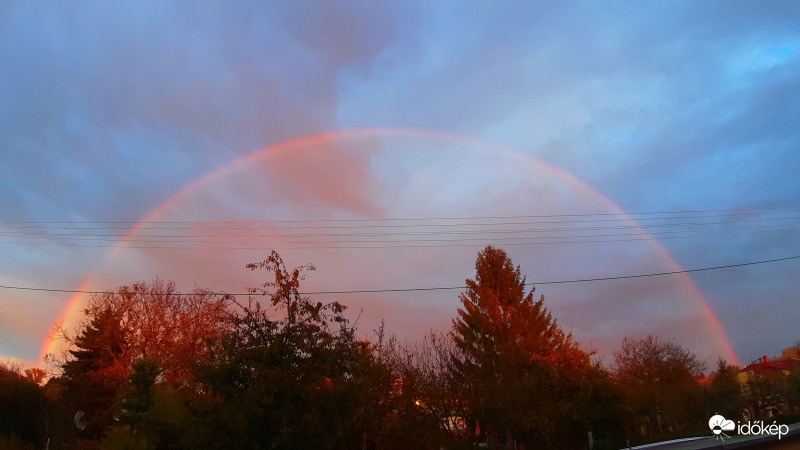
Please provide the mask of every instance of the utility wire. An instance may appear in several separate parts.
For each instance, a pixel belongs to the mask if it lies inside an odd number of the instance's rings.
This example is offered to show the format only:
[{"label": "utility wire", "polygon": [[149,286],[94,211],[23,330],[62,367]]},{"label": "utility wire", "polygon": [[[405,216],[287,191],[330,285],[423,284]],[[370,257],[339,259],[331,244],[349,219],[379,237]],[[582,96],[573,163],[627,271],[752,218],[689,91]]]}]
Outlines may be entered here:
[{"label": "utility wire", "polygon": [[[299,246],[280,246],[276,245],[262,246],[228,246],[237,242],[221,241],[201,241],[197,243],[212,244],[220,244],[215,246],[137,245],[120,245],[139,242],[146,242],[160,243],[169,241],[139,241],[133,240],[123,241],[111,240],[117,245],[103,245],[64,243],[16,241],[0,241],[0,245],[54,246],[63,247],[98,248],[143,249],[209,250],[310,250],[333,249],[374,249],[419,248],[468,247],[478,247],[493,243],[500,242],[507,246],[550,245],[622,242],[649,241],[654,239],[652,235],[665,233],[631,233],[629,234],[643,237],[635,238],[613,239],[589,239],[546,241],[504,242],[514,238],[476,238],[428,240],[395,240],[373,241],[362,240],[340,241],[317,241],[301,242],[309,245]],[[746,234],[774,232],[796,231],[797,227],[765,230],[761,229],[745,231],[731,230],[725,233],[706,233],[711,230],[694,230],[680,231],[684,233],[705,233],[707,234],[690,234],[678,236],[660,236],[659,240],[666,240],[705,237],[722,237],[734,234]],[[395,243],[400,245],[330,245],[338,242],[349,244],[366,244],[372,242]],[[443,244],[417,245],[410,242],[448,242]],[[538,237],[552,239],[572,239],[578,236],[562,236],[560,237]],[[607,234],[599,236],[616,237],[625,234]],[[276,244],[293,244],[291,241],[276,242]],[[196,243],[191,241],[181,241],[176,243]],[[269,240],[255,244],[269,244]],[[478,241],[475,243],[463,243],[466,241]],[[537,239],[537,237],[531,237],[527,239]]]},{"label": "utility wire", "polygon": [[[607,213],[558,214],[552,215],[519,215],[497,216],[470,216],[399,218],[375,219],[321,219],[289,220],[254,220],[232,221],[149,221],[144,223],[155,224],[215,224],[238,223],[315,223],[338,222],[371,222],[404,221],[456,220],[497,219],[542,218],[577,217],[596,217],[666,214],[691,214],[717,212],[732,212],[738,214],[759,214],[765,211],[798,210],[800,206],[790,206],[786,207],[756,208],[718,209],[664,211]],[[139,224],[143,222],[131,221],[6,221],[7,224]]]},{"label": "utility wire", "polygon": [[[795,214],[795,212],[775,212],[771,213],[754,213],[677,216],[627,218],[546,221],[538,220],[529,220],[521,222],[495,222],[429,223],[412,224],[366,225],[269,226],[257,225],[261,223],[270,223],[263,221],[230,221],[208,222],[143,222],[138,224],[138,230],[271,230],[326,229],[403,228],[482,226],[507,225],[564,224],[607,222],[628,222],[634,220],[638,222],[664,220],[708,218],[721,218],[747,216],[762,216],[780,214]],[[5,225],[0,222],[0,229],[17,230],[130,230],[133,226],[84,226],[101,224],[106,222],[92,222],[78,223],[66,223],[67,226],[17,225]],[[388,222],[407,219],[365,219],[377,222]],[[154,224],[181,225],[196,224],[205,226],[148,226]],[[523,219],[529,216],[508,216],[494,219]],[[453,218],[441,218],[439,219],[418,219],[428,221],[457,220]],[[793,217],[791,217],[757,219],[759,220],[785,220]],[[250,224],[250,226],[239,226],[235,227],[218,225],[245,224]]]},{"label": "utility wire", "polygon": [[[140,233],[132,234],[128,240],[144,240],[132,238],[216,238],[220,239],[246,237],[253,238],[322,237],[356,237],[454,235],[501,234],[588,231],[624,230],[633,229],[662,228],[696,228],[688,231],[704,231],[725,230],[730,228],[702,229],[702,227],[717,225],[726,225],[798,220],[800,216],[791,217],[721,222],[690,222],[663,224],[623,225],[592,227],[547,228],[481,229],[473,230],[425,231],[395,232],[343,233],[294,233],[272,234],[249,234],[245,233],[233,234],[146,234]],[[71,239],[94,240],[89,238],[128,237],[128,234],[88,233],[51,233],[12,231],[0,231],[0,236],[13,237],[23,237],[57,239]],[[782,222],[784,223],[766,224],[748,228],[783,226],[798,225],[800,222]],[[214,231],[225,229],[205,228]],[[746,229],[749,227],[741,227],[738,229]],[[253,227],[252,231],[260,231]],[[81,229],[69,229],[72,231]]]},{"label": "utility wire", "polygon": [[[786,257],[726,265],[653,273],[591,278],[548,281],[527,282],[525,286],[578,283],[630,279],[671,275],[726,269],[800,259],[800,255]],[[355,290],[323,291],[300,292],[299,295],[324,295],[347,294],[408,292],[467,289],[467,286],[452,286],[448,287],[406,288],[389,289]],[[97,291],[57,289],[0,285],[0,289],[66,293],[97,294],[103,294],[112,291]],[[133,293],[137,295],[168,295],[185,296],[198,295],[191,293]],[[232,296],[258,296],[258,293],[236,293],[214,292],[215,295]]]},{"label": "utility wire", "polygon": [[[508,230],[460,232],[394,234],[390,233],[362,234],[330,234],[312,235],[300,234],[278,235],[135,235],[122,240],[123,243],[194,244],[225,244],[230,245],[269,244],[272,239],[276,244],[324,244],[347,243],[395,243],[485,241],[490,240],[495,242],[537,239],[564,239],[631,236],[651,236],[683,233],[688,235],[682,237],[692,237],[692,233],[705,233],[719,231],[731,232],[733,234],[740,233],[744,230],[759,230],[755,232],[783,231],[797,228],[800,222],[732,228],[708,228],[666,231],[622,233],[613,233],[551,236],[461,237],[450,239],[367,239],[286,241],[287,238],[299,237],[310,238],[331,236],[356,238],[378,236],[428,236],[457,234],[462,236],[488,234],[526,234],[553,231],[592,231],[596,228],[589,228],[538,230]],[[9,234],[0,232],[0,237],[15,237],[48,240],[119,242],[113,235],[67,235],[59,234],[47,235]],[[240,238],[269,238],[270,240],[250,241],[234,241],[227,239]],[[779,230],[769,229],[775,227],[790,227]],[[198,237],[206,239],[189,239]]]},{"label": "utility wire", "polygon": [[[256,237],[267,238],[293,236],[311,237],[344,236],[407,236],[449,234],[510,233],[539,233],[555,231],[559,232],[595,230],[615,230],[655,228],[700,227],[710,225],[728,225],[748,223],[777,222],[800,219],[800,216],[789,216],[746,220],[710,221],[651,224],[594,226],[590,227],[544,228],[521,229],[523,228],[429,231],[417,231],[395,232],[375,231],[364,233],[297,233],[263,234],[242,233],[234,234],[144,234],[143,231],[156,230],[201,230],[214,231],[241,230],[258,231],[267,229],[290,230],[296,230],[310,227],[276,228],[207,228],[193,228],[189,227],[173,228],[141,228],[132,236],[162,238],[176,238],[181,237],[214,238]],[[25,237],[125,237],[129,234],[97,233],[82,233],[86,228],[49,228],[46,230],[69,231],[68,233],[40,232],[14,230],[0,231],[0,236]],[[551,222],[508,222],[504,223],[468,224],[407,225],[402,227],[426,227],[430,226],[447,227],[513,225],[537,225]],[[363,227],[364,228],[384,228],[383,226]]]}]

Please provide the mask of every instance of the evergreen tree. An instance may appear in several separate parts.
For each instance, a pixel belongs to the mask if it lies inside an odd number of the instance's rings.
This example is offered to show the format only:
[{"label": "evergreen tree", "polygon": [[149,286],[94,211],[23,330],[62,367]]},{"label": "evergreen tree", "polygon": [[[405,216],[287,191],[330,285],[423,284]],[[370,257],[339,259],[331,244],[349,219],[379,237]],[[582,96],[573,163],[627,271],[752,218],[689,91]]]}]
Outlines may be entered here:
[{"label": "evergreen tree", "polygon": [[708,388],[708,410],[706,415],[716,414],[720,414],[727,418],[732,419],[740,418],[743,410],[743,406],[740,382],[735,378],[740,368],[728,364],[725,360],[719,359],[717,363],[717,370],[713,373],[711,382]]},{"label": "evergreen tree", "polygon": [[73,358],[62,366],[67,388],[65,394],[67,402],[75,411],[84,411],[86,427],[85,436],[95,436],[113,422],[113,408],[116,395],[127,380],[129,375],[126,361],[127,349],[125,332],[120,325],[119,316],[109,308],[96,313],[74,341],[75,349],[69,351]]},{"label": "evergreen tree", "polygon": [[453,338],[462,356],[453,360],[453,376],[464,389],[463,394],[481,430],[489,440],[497,439],[518,440],[539,446],[561,445],[556,441],[571,435],[567,428],[573,425],[571,408],[578,393],[577,380],[591,369],[590,355],[579,348],[570,335],[564,333],[544,306],[544,297],[534,300],[534,288],[526,293],[525,278],[502,249],[487,246],[477,257],[475,279],[466,280],[467,290],[460,295],[462,305],[453,324]]}]

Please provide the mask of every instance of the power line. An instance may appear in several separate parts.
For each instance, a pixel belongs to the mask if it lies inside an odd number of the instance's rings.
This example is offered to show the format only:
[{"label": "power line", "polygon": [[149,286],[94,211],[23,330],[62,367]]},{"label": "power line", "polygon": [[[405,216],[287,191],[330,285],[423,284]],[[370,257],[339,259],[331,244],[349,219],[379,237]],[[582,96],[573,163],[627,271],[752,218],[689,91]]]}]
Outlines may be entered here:
[{"label": "power line", "polygon": [[[530,282],[526,283],[526,286],[565,284],[641,278],[691,273],[697,272],[726,269],[772,263],[800,259],[800,255],[741,263],[664,272],[617,276],[576,279]],[[349,294],[378,293],[388,293],[466,289],[466,286],[451,286],[449,287],[407,288],[387,289],[359,290],[321,291],[300,292],[299,295],[326,295]],[[42,288],[0,285],[0,289],[63,293],[100,294],[104,294],[112,291],[99,291],[77,290]],[[168,295],[185,296],[198,295],[191,293],[134,293],[138,295]],[[257,293],[236,293],[214,292],[215,295],[239,296],[257,296]]]},{"label": "power line", "polygon": [[[355,225],[277,226],[263,226],[257,224],[270,222],[266,221],[229,221],[207,222],[156,222],[128,223],[132,225],[139,225],[138,230],[288,230],[311,229],[346,229],[391,228],[455,227],[509,225],[561,224],[608,222],[625,222],[633,219],[627,218],[575,220],[545,221],[538,220],[518,222],[483,222],[402,224],[378,225]],[[0,229],[15,230],[131,230],[132,226],[85,226],[112,222],[89,222],[81,223],[75,222],[66,224],[72,226],[59,226],[53,227],[37,225],[30,225],[26,226],[16,225],[7,226],[0,222]],[[636,222],[663,220],[709,218],[720,218],[746,216],[760,216],[780,214],[792,214],[789,212],[775,212],[771,213],[753,213],[655,217],[644,217],[636,218]],[[182,225],[192,224],[209,225],[215,226],[147,226],[153,224]],[[406,219],[375,219],[369,221],[380,222],[388,222]],[[757,219],[757,221],[772,220],[786,220],[794,217]],[[501,219],[523,219],[529,216],[508,216]],[[457,220],[452,218],[440,218],[438,219],[423,219],[428,221]],[[219,226],[217,225],[248,224],[252,226]],[[713,223],[735,223],[733,221]]]},{"label": "power line", "polygon": [[[394,240],[374,241],[360,240],[342,241],[274,242],[278,244],[310,244],[302,246],[281,246],[277,245],[259,246],[229,246],[236,241],[178,241],[174,242],[157,240],[149,241],[128,240],[124,241],[110,240],[118,243],[114,245],[103,245],[47,242],[7,241],[0,241],[0,245],[50,246],[65,247],[92,248],[145,249],[202,250],[309,250],[336,249],[375,249],[420,248],[469,247],[479,247],[489,244],[502,242],[506,246],[560,245],[570,244],[602,243],[648,241],[655,239],[651,236],[676,232],[654,232],[652,233],[630,233],[626,235],[645,236],[637,238],[609,239],[589,239],[546,241],[506,242],[507,240],[520,238],[477,238],[426,240]],[[680,233],[705,233],[707,234],[688,234],[677,236],[659,236],[659,240],[665,240],[708,237],[723,237],[738,234],[747,234],[795,231],[797,227],[764,230],[760,229],[746,231],[732,230],[724,233],[706,233],[711,230],[694,230],[680,231]],[[221,244],[216,246],[136,245],[122,245],[136,242],[171,243],[186,243]],[[383,241],[382,245],[329,245],[338,243],[357,244]],[[540,239],[572,239],[579,236],[537,237]],[[429,241],[448,243],[421,245],[408,243]],[[618,237],[627,234],[607,234],[596,236]],[[269,244],[269,241],[253,243],[256,244]],[[400,245],[383,245],[387,243],[395,243]],[[467,241],[477,241],[474,243],[464,243]],[[535,237],[530,237],[526,239],[538,239]],[[90,240],[101,240],[97,238]]]},{"label": "power line", "polygon": [[[294,237],[312,238],[333,237],[384,237],[409,236],[464,235],[497,234],[516,234],[556,232],[600,231],[626,230],[631,229],[644,230],[648,228],[695,228],[688,230],[682,230],[665,233],[685,232],[724,231],[732,228],[703,228],[707,226],[741,224],[793,220],[799,220],[800,216],[784,218],[722,222],[698,222],[663,224],[623,226],[554,228],[535,228],[460,230],[438,231],[386,232],[354,233],[300,233],[278,234],[137,234],[130,235],[124,234],[68,233],[0,232],[0,236],[50,239],[89,240],[99,240],[118,241],[114,239],[94,239],[102,238],[127,237],[126,241],[142,241],[167,242],[161,238],[181,238],[228,239],[245,237],[250,238],[273,238],[282,239]],[[779,223],[737,228],[738,229],[750,229],[767,227],[800,225],[800,222]],[[650,234],[659,234],[665,232],[650,232]],[[330,241],[334,242],[350,242],[348,241]],[[191,241],[174,241],[178,242],[193,242]],[[316,243],[322,241],[311,241]]]},{"label": "power line", "polygon": [[[596,217],[671,214],[691,214],[715,212],[733,212],[740,215],[753,214],[760,214],[759,211],[798,210],[800,206],[788,206],[784,207],[758,208],[715,209],[697,210],[658,211],[640,212],[600,213],[561,214],[541,215],[474,216],[434,217],[400,218],[372,219],[325,219],[269,220],[209,221],[149,221],[144,223],[155,224],[215,224],[238,223],[316,223],[339,222],[371,222],[404,221],[456,220],[497,219],[542,218],[575,217]],[[6,224],[137,224],[143,223],[138,221],[5,221]]]},{"label": "power line", "polygon": [[[140,228],[133,237],[162,238],[228,238],[243,237],[266,238],[277,238],[298,236],[303,237],[351,237],[436,235],[443,234],[518,233],[526,233],[615,230],[632,229],[690,227],[701,227],[715,225],[727,225],[747,223],[778,222],[800,219],[800,216],[745,220],[685,222],[677,223],[593,226],[589,227],[543,228],[523,229],[519,228],[505,229],[492,229],[429,231],[383,232],[376,231],[361,233],[293,233],[271,234],[249,234],[245,233],[233,234],[144,234],[140,231],[158,230],[154,228]],[[67,233],[19,231],[18,230],[0,231],[0,236],[17,237],[77,238],[92,237],[125,237],[130,234],[90,233],[71,232],[87,230],[87,228],[47,228],[59,231],[71,231]],[[505,223],[473,224],[449,224],[421,225],[413,227],[444,226],[457,227],[472,226],[536,225],[550,222],[509,222]],[[231,229],[257,231],[268,229],[293,230],[309,227],[281,228],[200,228],[183,227],[179,228],[160,228],[160,230],[193,230],[226,231]],[[793,225],[797,222],[780,224],[783,225]],[[373,228],[383,228],[383,226],[376,226]]]},{"label": "power line", "polygon": [[[719,231],[731,232],[733,234],[740,233],[744,230],[758,230],[749,232],[761,232],[784,231],[797,228],[800,222],[786,223],[733,228],[708,228],[666,231],[622,233],[613,233],[552,236],[527,236],[493,237],[479,236],[483,234],[526,234],[555,231],[569,232],[576,231],[592,231],[597,228],[588,228],[537,230],[483,230],[467,232],[420,233],[331,234],[316,234],[312,235],[300,234],[278,235],[134,235],[123,240],[113,239],[113,235],[68,235],[60,234],[48,235],[10,234],[0,232],[0,236],[50,240],[89,241],[132,243],[184,244],[235,244],[239,245],[256,244],[269,244],[271,240],[249,241],[232,241],[227,239],[240,238],[271,238],[278,244],[323,244],[346,243],[388,243],[437,242],[490,241],[500,242],[530,239],[563,239],[632,236],[657,236],[684,233],[689,235],[683,237],[692,237],[691,233],[705,233]],[[439,235],[478,235],[478,237],[462,237],[451,239],[359,239],[363,237],[381,236],[434,236]],[[295,237],[313,238],[326,236],[359,238],[347,240],[324,240],[286,241],[285,239]],[[632,228],[636,227],[599,228],[600,231]],[[778,230],[764,228],[789,227]],[[196,237],[205,238],[201,240],[191,239]],[[226,239],[224,240],[208,240],[210,239]]]}]

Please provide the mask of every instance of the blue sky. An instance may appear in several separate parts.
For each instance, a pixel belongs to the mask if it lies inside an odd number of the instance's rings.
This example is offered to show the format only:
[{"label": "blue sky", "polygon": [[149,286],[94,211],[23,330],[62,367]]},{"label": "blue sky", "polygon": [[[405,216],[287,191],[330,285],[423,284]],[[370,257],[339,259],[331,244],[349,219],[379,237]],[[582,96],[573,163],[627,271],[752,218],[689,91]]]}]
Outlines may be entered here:
[{"label": "blue sky", "polygon": [[[196,178],[253,151],[302,136],[351,128],[408,127],[453,133],[500,144],[570,172],[627,211],[665,211],[796,206],[800,187],[800,9],[798,2],[545,2],[529,3],[429,2],[213,2],[43,3],[11,1],[0,6],[0,221],[135,221]],[[441,142],[413,142],[414,150],[393,150],[402,140],[350,142],[359,149],[301,153],[267,167],[270,211],[313,220],[343,213],[374,217],[404,217],[426,200],[431,214],[446,208],[478,215],[470,197],[504,215],[595,212],[599,206],[576,194],[573,204],[531,200],[517,190],[497,188],[499,176],[481,175],[481,168],[525,179],[508,165],[488,163],[469,149],[447,151]],[[719,315],[741,359],[774,353],[798,340],[798,263],[787,263],[697,276],[693,279]],[[73,288],[105,262],[105,249],[10,244],[0,246],[0,280],[5,284]],[[643,328],[616,329],[612,321],[592,329],[578,312],[629,292],[645,305],[660,297],[639,285],[553,289],[548,295],[562,323],[606,352],[626,334],[652,329],[677,339],[685,331],[657,326],[659,313],[667,317],[671,308],[641,309]],[[700,267],[800,254],[797,229],[779,233],[739,234],[707,239],[678,239],[662,241],[683,267]],[[40,341],[65,301],[64,296],[26,295],[0,291],[0,355],[35,360]],[[607,244],[585,249],[548,250],[550,275],[635,272],[641,261],[625,257],[645,253]],[[281,218],[252,208],[264,201],[222,182],[169,216],[214,220],[219,213],[195,204],[219,201],[240,217]],[[374,283],[416,285],[422,281],[390,274],[430,255],[402,251]],[[109,278],[126,282],[158,275],[120,257],[108,268]],[[429,271],[426,284],[448,284],[471,275],[473,248],[448,273]],[[388,258],[348,252],[327,271],[375,263]],[[509,250],[532,279],[542,263],[521,249]],[[424,326],[445,325],[454,303],[444,299],[434,309],[443,317]],[[395,313],[399,328],[412,328],[417,309]],[[455,167],[446,187],[436,187],[436,168]],[[698,339],[682,341],[706,358],[716,355]],[[173,277],[204,284],[203,271],[186,271]],[[300,254],[297,262],[335,260],[330,254]],[[584,299],[588,306],[559,306],[558,296]],[[319,271],[319,283],[342,279]],[[404,182],[409,192],[395,191]]]}]

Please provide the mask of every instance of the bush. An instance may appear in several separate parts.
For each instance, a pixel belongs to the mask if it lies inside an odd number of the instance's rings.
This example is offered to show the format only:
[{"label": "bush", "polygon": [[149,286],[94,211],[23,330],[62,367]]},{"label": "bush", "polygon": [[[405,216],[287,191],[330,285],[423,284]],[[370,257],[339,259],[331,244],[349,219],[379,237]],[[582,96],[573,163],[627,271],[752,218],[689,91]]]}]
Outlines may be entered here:
[{"label": "bush", "polygon": [[616,450],[620,448],[620,444],[616,442],[609,440],[604,439],[594,440],[593,450]]},{"label": "bush", "polygon": [[788,425],[800,422],[800,414],[778,414],[775,418],[778,424],[786,424]]},{"label": "bush", "polygon": [[108,432],[101,442],[101,448],[105,450],[146,450],[155,449],[157,446],[145,437],[141,436],[135,436],[131,431],[130,427],[126,426],[113,426]]},{"label": "bush", "polygon": [[19,437],[15,435],[12,435],[7,437],[0,436],[0,448],[8,450],[31,450],[35,449],[35,445],[32,443],[24,441]]}]

